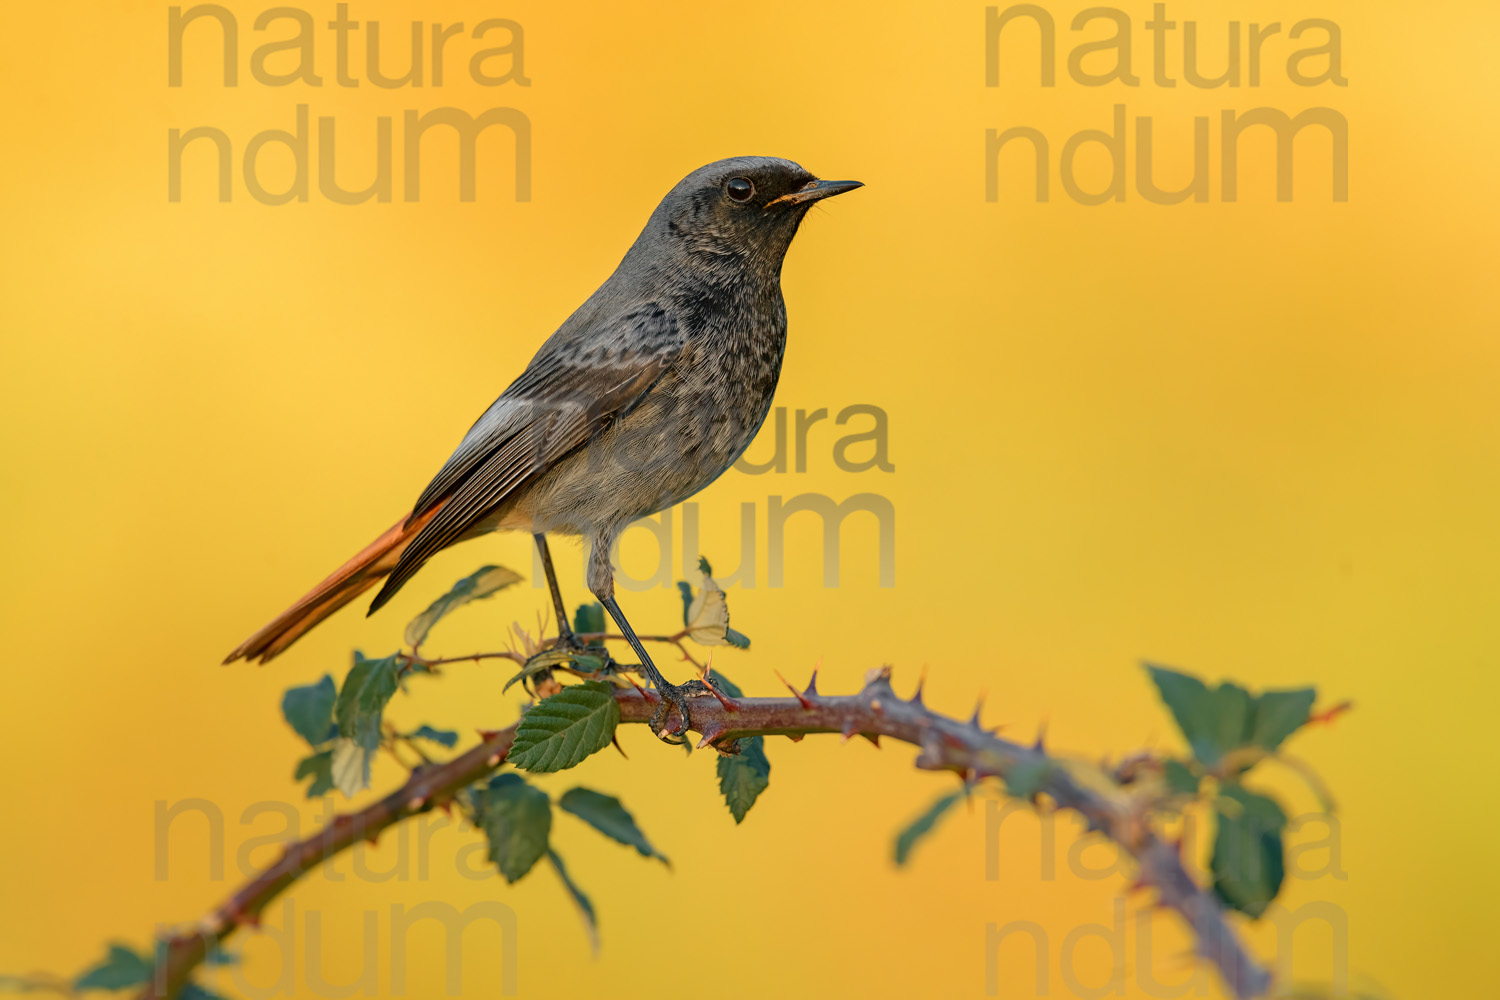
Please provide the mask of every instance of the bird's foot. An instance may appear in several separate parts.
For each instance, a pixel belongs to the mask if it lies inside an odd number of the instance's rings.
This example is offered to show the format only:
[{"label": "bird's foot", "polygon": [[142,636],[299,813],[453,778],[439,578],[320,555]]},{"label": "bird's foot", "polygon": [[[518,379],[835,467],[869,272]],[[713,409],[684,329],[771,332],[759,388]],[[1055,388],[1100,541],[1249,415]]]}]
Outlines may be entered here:
[{"label": "bird's foot", "polygon": [[663,682],[655,682],[660,701],[649,723],[650,730],[663,742],[673,745],[682,745],[686,740],[691,721],[688,705],[690,694],[686,685],[678,686]]}]

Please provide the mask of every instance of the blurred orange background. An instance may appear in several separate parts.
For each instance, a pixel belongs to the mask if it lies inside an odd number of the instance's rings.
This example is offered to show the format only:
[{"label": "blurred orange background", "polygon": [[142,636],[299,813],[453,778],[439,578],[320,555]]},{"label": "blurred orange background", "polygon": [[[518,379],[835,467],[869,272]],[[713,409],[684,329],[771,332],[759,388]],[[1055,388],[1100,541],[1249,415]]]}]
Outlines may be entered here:
[{"label": "blurred orange background", "polygon": [[[1005,35],[1000,87],[985,87],[984,4],[353,3],[350,18],[382,22],[386,73],[403,73],[410,20],[520,23],[528,85],[477,86],[464,67],[481,43],[456,36],[442,87],[334,86],[331,3],[312,4],[321,86],[264,87],[249,76],[250,51],[292,27],[252,28],[262,6],[238,3],[240,85],[224,88],[212,24],[188,29],[183,87],[167,86],[167,6],[119,0],[78,9],[13,4],[0,48],[7,146],[0,158],[0,365],[6,691],[1,972],[77,972],[116,938],[144,948],[157,924],[196,919],[272,854],[286,821],[254,803],[290,802],[305,834],[324,813],[290,778],[303,746],[279,716],[281,691],[396,648],[406,620],[484,561],[532,572],[528,538],[496,536],[443,553],[375,619],[348,609],[267,668],[218,666],[226,651],[403,513],[470,423],[615,264],[661,196],[692,167],[732,154],[772,154],[869,187],[811,214],[784,268],[791,340],[776,404],[795,412],[870,403],[888,413],[891,472],[840,470],[832,419],[809,432],[805,473],[728,474],[697,498],[703,550],[727,576],[740,556],[740,504],[756,503],[758,586],[729,589],[734,623],[754,644],[715,663],[752,695],[781,691],[773,671],[840,693],[886,662],[905,692],[927,666],[929,705],[965,716],[987,689],[987,720],[1089,759],[1180,743],[1138,663],[1144,658],[1258,687],[1316,683],[1325,704],[1352,697],[1358,711],[1292,742],[1339,798],[1337,849],[1304,861],[1327,875],[1288,880],[1286,907],[1335,906],[1345,932],[1309,922],[1280,960],[1286,981],[1327,982],[1345,964],[1355,985],[1397,996],[1480,996],[1493,982],[1473,947],[1497,891],[1488,793],[1500,578],[1494,166],[1499,13],[1491,3],[1417,8],[1329,0],[1167,9],[1200,25],[1205,73],[1223,70],[1227,22],[1336,20],[1348,86],[1296,87],[1282,68],[1295,43],[1270,40],[1259,88],[1153,87],[1146,3],[1129,3],[1141,86],[1080,87],[1066,69],[1079,7],[1047,4],[1058,21],[1058,86],[1039,87],[1031,27]],[[1125,954],[1090,937],[1064,958],[1069,932],[1113,920],[1126,877],[1086,878],[1066,858],[1081,833],[1070,816],[1056,820],[1056,878],[1044,877],[1044,824],[1017,814],[988,838],[984,805],[951,815],[901,872],[890,861],[894,833],[951,783],[913,768],[911,747],[771,740],[772,786],[738,828],[719,799],[711,754],[671,751],[634,726],[612,751],[539,783],[555,795],[579,783],[620,796],[675,869],[646,862],[560,815],[553,840],[599,909],[604,948],[596,959],[553,873],[541,869],[516,886],[461,874],[471,830],[439,829],[425,853],[391,835],[291,893],[296,937],[318,922],[320,947],[292,949],[299,996],[377,968],[378,995],[391,995],[390,907],[500,900],[517,911],[520,996],[827,995],[1026,997],[1042,991],[1029,945],[1006,942],[989,983],[986,926],[1033,920],[1045,932],[1050,994],[1081,997],[1118,975],[1122,996],[1154,996],[1193,973],[1177,920],[1147,913],[1152,948],[1142,955],[1133,895]],[[1109,126],[1114,104],[1155,119],[1160,185],[1187,183],[1192,116],[1210,117],[1215,170],[1210,202],[1159,207],[1136,194],[1133,127],[1126,200],[1088,208],[1065,196],[1054,171],[1067,136]],[[341,184],[370,182],[377,117],[394,119],[395,199],[341,206],[319,196],[316,151],[308,202],[268,207],[247,195],[238,159],[252,134],[293,127],[298,103],[337,122]],[[1219,199],[1219,112],[1332,106],[1350,121],[1350,200],[1332,202],[1327,134],[1298,138],[1295,200],[1278,204],[1270,138],[1245,136],[1238,203]],[[480,139],[477,200],[459,202],[451,140],[429,137],[419,202],[402,200],[403,111],[520,109],[533,127],[531,201],[515,200],[512,141],[497,127]],[[784,587],[766,586],[768,497],[881,493],[895,507],[895,587],[879,587],[875,519],[858,513],[844,525],[840,586],[825,588],[817,519],[789,521]],[[486,663],[415,681],[388,715],[464,732],[508,724],[522,703],[505,666]],[[513,619],[532,626],[546,599],[528,582],[441,624],[427,648],[451,655],[499,646]],[[985,200],[984,131],[1034,125],[1052,141],[1053,200],[1037,204],[1020,150],[1000,159],[998,201]],[[167,201],[167,130],[220,127],[234,146],[233,200],[220,204],[206,141],[186,156],[181,202]],[[224,881],[213,881],[206,825],[191,817],[171,827],[169,876],[156,877],[157,804],[203,797],[225,816]],[[263,996],[283,973],[276,933],[237,937],[244,977],[206,980],[232,996]],[[493,930],[477,926],[465,938],[463,996],[496,995],[502,978]],[[447,961],[436,925],[412,932],[407,992],[438,996]],[[622,598],[639,629],[664,632],[680,619],[676,589],[661,587]],[[1258,780],[1301,814],[1317,804],[1297,777],[1269,766]],[[658,565],[650,534],[630,532],[623,568],[644,578]],[[584,594],[577,547],[561,547],[563,588],[576,603]],[[1274,924],[1243,924],[1257,955],[1278,958]],[[1104,186],[1097,148],[1078,160],[1085,188]],[[289,165],[266,150],[265,186],[284,188]],[[371,796],[401,778],[382,760]],[[1201,971],[1192,995],[1217,995],[1217,980]]]}]

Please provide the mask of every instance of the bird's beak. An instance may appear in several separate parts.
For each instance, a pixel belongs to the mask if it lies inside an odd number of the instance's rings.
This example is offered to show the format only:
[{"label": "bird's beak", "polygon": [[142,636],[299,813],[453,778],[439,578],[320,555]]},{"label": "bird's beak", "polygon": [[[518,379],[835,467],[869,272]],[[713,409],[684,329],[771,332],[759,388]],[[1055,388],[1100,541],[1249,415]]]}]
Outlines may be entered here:
[{"label": "bird's beak", "polygon": [[862,182],[847,180],[813,180],[798,190],[774,199],[766,205],[766,209],[778,204],[801,204],[823,199],[854,190],[863,186]]}]

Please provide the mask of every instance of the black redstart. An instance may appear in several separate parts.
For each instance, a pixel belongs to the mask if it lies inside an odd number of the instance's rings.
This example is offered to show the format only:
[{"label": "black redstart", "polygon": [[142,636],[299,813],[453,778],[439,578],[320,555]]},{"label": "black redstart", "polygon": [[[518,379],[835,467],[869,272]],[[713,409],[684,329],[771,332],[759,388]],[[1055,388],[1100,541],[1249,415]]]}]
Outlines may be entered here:
[{"label": "black redstart", "polygon": [[662,677],[615,601],[610,553],[614,538],[631,522],[682,502],[722,475],[747,448],[769,410],[785,350],[786,314],[779,281],[783,258],[812,203],[862,186],[858,181],[820,181],[796,163],[776,157],[737,157],[702,166],[678,183],[661,202],[614,272],[545,343],[524,371],[475,423],[414,505],[413,511],[237,649],[225,660],[273,658],[329,615],[386,577],[369,610],[375,612],[436,552],[459,541],[504,528],[533,533],[549,578],[562,647],[576,646],[552,571],[545,533],[581,534],[591,542],[586,583],[623,632],[663,700],[652,729],[668,739],[670,709],[678,708],[683,734],[689,725],[682,693]]}]

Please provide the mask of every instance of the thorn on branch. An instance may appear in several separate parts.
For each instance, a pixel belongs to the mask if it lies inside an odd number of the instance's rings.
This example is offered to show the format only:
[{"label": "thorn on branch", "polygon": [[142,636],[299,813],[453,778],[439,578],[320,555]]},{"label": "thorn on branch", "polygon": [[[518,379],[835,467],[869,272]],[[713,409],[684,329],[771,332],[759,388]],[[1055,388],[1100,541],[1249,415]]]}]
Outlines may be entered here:
[{"label": "thorn on branch", "polygon": [[645,701],[649,703],[661,700],[659,694],[652,690],[644,687],[628,674],[621,674],[641,695]]},{"label": "thorn on branch", "polygon": [[739,711],[739,706],[735,701],[727,697],[722,693],[710,682],[708,674],[706,672],[701,681],[713,697],[719,702],[726,712],[735,712]]},{"label": "thorn on branch", "polygon": [[800,692],[781,675],[779,671],[773,671],[794,697],[796,697],[802,708],[810,710],[816,706],[807,696]]},{"label": "thorn on branch", "polygon": [[1319,724],[1330,724],[1343,714],[1353,709],[1354,702],[1346,700],[1335,705],[1321,712],[1311,714],[1306,724],[1310,725]]},{"label": "thorn on branch", "polygon": [[817,685],[818,666],[813,671],[809,682],[803,694],[809,698],[818,696]]},{"label": "thorn on branch", "polygon": [[925,707],[923,699],[923,691],[927,677],[928,669],[925,663],[921,670],[917,687],[910,701],[913,704]]}]

